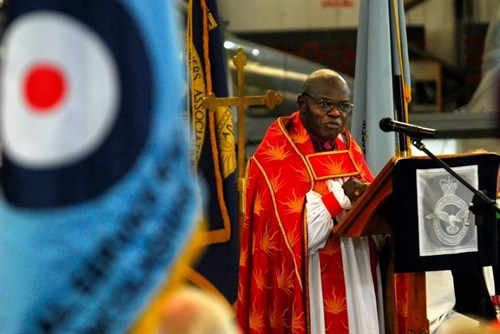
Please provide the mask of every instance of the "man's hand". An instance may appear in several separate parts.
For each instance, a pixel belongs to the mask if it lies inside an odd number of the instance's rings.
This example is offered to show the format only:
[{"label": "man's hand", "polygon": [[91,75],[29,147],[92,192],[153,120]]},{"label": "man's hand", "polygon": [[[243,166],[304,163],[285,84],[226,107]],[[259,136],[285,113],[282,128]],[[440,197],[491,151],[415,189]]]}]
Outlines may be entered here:
[{"label": "man's hand", "polygon": [[346,181],[342,186],[346,195],[352,203],[355,203],[356,201],[366,189],[369,185],[369,183],[364,182],[358,179],[352,177]]}]

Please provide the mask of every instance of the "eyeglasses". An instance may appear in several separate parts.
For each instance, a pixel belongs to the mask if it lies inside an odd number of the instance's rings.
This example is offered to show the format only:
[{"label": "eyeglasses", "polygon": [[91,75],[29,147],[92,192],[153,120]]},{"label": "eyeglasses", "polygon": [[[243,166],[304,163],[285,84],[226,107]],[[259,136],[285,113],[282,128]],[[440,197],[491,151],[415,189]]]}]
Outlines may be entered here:
[{"label": "eyeglasses", "polygon": [[329,100],[323,99],[318,100],[307,93],[303,91],[302,95],[306,96],[310,98],[316,102],[320,107],[326,113],[330,111],[335,108],[338,111],[344,114],[348,114],[352,112],[353,106],[353,104],[346,102],[334,102]]}]

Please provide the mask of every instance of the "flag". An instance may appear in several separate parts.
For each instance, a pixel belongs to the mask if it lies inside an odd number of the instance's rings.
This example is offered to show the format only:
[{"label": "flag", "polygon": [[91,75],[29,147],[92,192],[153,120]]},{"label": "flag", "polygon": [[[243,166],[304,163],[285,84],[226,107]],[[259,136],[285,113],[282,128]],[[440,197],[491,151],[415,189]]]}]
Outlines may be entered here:
[{"label": "flag", "polygon": [[159,320],[160,305],[182,256],[187,258],[192,250],[187,247],[198,226],[199,197],[190,164],[187,126],[182,109],[184,85],[179,38],[182,32],[175,20],[174,7],[167,1],[117,0],[20,0],[11,3],[2,42],[1,105],[2,174],[0,207],[0,333],[95,333],[154,332],[143,327]]},{"label": "flag", "polygon": [[228,91],[226,62],[222,36],[222,24],[218,15],[216,0],[189,0],[187,27],[187,50],[189,66],[190,90],[189,109],[193,132],[193,162],[200,176],[200,181],[206,183],[207,193],[207,200],[204,204],[209,230],[205,233],[206,247],[199,261],[188,277],[192,283],[225,298],[230,304],[236,303],[237,291],[239,254],[239,230],[237,220],[236,164],[234,127],[231,111],[228,107],[219,107],[213,113],[202,106],[202,99],[212,92],[217,97],[228,97]]},{"label": "flag", "polygon": [[[355,139],[361,146],[368,164],[375,175],[380,171],[390,158],[394,156],[398,149],[396,145],[396,135],[392,133],[383,133],[379,127],[379,123],[382,118],[388,117],[405,121],[397,115],[398,106],[404,113],[411,96],[405,24],[403,4],[401,0],[393,0],[373,1],[363,0],[360,4],[357,40],[353,99],[354,107],[351,130]],[[397,79],[402,76],[403,80],[403,92],[400,93]],[[401,96],[404,96],[401,103]]]},{"label": "flag", "polygon": [[[374,175],[377,175],[392,157],[402,155],[407,149],[407,140],[405,136],[392,133],[385,133],[380,130],[379,125],[381,119],[388,117],[405,122],[407,118],[407,106],[411,98],[410,74],[406,38],[406,28],[403,4],[403,0],[382,0],[378,1],[363,0],[360,4],[357,40],[353,99],[354,107],[351,130],[356,141],[360,144],[368,164]],[[413,283],[413,278],[403,274],[394,274],[395,311],[394,318],[398,327],[396,331],[407,331],[410,322],[418,322],[420,317],[408,318],[409,303],[413,302],[409,287]]]}]

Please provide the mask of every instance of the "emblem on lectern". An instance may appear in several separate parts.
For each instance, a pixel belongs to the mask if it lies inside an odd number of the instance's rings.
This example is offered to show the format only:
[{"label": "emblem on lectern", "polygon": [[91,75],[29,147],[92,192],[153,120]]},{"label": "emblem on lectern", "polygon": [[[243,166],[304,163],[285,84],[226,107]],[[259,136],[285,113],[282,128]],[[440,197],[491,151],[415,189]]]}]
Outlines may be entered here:
[{"label": "emblem on lectern", "polygon": [[[475,216],[469,210],[468,204],[472,201],[473,193],[452,176],[444,168],[433,168],[429,169],[417,169],[417,201],[419,248],[419,256],[447,255],[478,251],[477,227],[475,223]],[[473,165],[466,166],[452,167],[455,172],[474,187],[478,186],[478,165]]]},{"label": "emblem on lectern", "polygon": [[464,238],[468,231],[470,215],[470,212],[467,205],[463,199],[455,195],[459,181],[448,176],[447,178],[440,179],[439,182],[440,187],[443,192],[443,196],[437,201],[434,208],[434,212],[425,216],[426,219],[432,219],[433,229],[437,238],[444,244],[451,246],[458,245]]}]

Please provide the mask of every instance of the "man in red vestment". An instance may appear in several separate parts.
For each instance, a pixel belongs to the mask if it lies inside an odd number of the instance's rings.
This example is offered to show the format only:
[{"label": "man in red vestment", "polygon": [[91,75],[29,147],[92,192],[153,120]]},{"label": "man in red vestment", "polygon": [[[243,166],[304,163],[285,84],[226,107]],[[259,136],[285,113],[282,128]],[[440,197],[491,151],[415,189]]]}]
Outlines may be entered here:
[{"label": "man in red vestment", "polygon": [[345,81],[337,72],[330,70],[319,70],[312,73],[305,79],[303,92],[297,97],[298,110],[287,117],[281,117],[271,125],[255,154],[248,162],[246,185],[246,215],[242,232],[237,313],[238,323],[244,333],[379,333],[383,327],[383,315],[378,310],[380,305],[376,261],[376,243],[372,237],[346,238],[333,235],[332,228],[373,179],[359,147],[344,126],[352,109],[350,89]]}]

